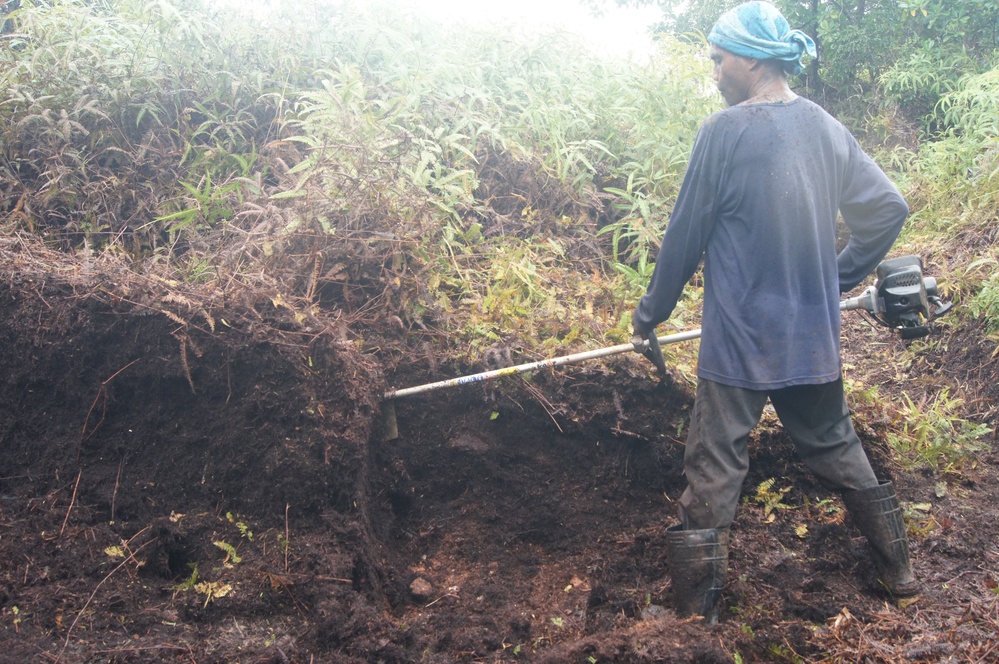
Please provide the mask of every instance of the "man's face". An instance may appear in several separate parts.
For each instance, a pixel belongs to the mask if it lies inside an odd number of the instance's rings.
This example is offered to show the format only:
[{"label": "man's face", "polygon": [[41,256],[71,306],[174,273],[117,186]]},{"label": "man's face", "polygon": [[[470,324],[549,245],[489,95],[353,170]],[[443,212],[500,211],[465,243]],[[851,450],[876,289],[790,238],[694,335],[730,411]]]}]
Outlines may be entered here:
[{"label": "man's face", "polygon": [[751,69],[757,60],[736,55],[712,44],[709,53],[711,59],[714,63],[713,76],[719,91],[730,106],[738,104],[748,99],[751,79]]}]

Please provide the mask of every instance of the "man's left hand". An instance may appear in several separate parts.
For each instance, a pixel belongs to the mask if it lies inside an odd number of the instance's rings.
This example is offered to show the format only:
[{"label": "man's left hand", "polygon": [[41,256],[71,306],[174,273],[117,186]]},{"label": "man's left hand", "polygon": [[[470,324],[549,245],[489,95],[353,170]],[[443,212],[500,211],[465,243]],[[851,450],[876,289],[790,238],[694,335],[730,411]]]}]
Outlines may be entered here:
[{"label": "man's left hand", "polygon": [[666,368],[664,359],[658,339],[654,332],[647,334],[636,334],[631,338],[631,342],[636,351],[642,353],[656,368],[661,379],[666,378]]}]

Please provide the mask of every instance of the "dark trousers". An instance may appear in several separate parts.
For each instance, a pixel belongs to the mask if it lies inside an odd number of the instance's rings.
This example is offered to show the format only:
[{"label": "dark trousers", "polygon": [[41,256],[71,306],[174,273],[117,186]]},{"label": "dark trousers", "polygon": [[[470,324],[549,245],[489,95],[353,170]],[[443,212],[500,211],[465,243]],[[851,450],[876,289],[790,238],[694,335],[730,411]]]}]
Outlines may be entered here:
[{"label": "dark trousers", "polygon": [[758,423],[769,397],[785,430],[793,440],[798,455],[824,486],[836,491],[864,489],[878,486],[878,481],[852,424],[841,379],[826,384],[797,386],[771,391],[756,391],[699,379],[684,460],[684,471],[688,485],[680,499],[680,516],[684,529],[727,528],[734,519],[743,482],[749,468],[748,435]]}]

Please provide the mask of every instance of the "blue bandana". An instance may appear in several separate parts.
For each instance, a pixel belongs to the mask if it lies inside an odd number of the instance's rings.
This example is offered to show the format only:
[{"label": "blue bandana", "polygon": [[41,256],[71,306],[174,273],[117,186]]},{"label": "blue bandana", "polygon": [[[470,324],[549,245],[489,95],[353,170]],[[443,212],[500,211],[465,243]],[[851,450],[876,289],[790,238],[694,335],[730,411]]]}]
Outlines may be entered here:
[{"label": "blue bandana", "polygon": [[801,58],[805,53],[816,58],[815,42],[800,30],[792,29],[778,9],[768,2],[755,1],[746,3],[724,13],[713,27],[708,37],[708,42],[737,55],[761,60],[774,59],[783,61],[783,70],[792,76],[802,72]]}]

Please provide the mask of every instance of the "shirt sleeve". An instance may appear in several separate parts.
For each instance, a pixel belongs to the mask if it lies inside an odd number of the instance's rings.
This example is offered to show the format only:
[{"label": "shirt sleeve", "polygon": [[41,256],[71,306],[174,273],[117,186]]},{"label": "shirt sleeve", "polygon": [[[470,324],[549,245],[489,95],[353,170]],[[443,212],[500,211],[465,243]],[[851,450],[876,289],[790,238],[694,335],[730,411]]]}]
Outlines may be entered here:
[{"label": "shirt sleeve", "polygon": [[875,269],[888,252],[899,234],[909,212],[907,204],[895,186],[884,173],[851,137],[851,156],[839,210],[851,233],[849,241],[837,258],[841,294],[854,288]]},{"label": "shirt sleeve", "polygon": [[702,125],[695,140],[687,170],[663,240],[647,290],[634,311],[632,320],[634,331],[639,334],[647,334],[671,315],[682,293],[684,287],[696,270],[704,253],[716,220],[717,194],[719,190],[719,178],[724,168],[723,160],[717,151],[719,127],[713,116]]}]

